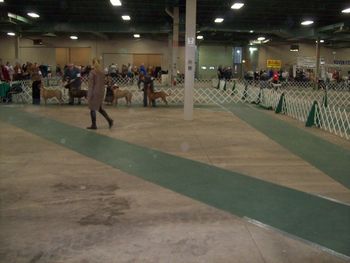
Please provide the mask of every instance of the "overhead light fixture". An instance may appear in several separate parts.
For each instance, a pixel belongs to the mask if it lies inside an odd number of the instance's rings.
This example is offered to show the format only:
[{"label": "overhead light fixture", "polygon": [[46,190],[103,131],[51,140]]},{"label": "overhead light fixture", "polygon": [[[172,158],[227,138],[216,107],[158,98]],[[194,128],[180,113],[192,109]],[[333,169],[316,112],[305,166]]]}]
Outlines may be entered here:
[{"label": "overhead light fixture", "polygon": [[27,15],[33,18],[38,18],[41,16],[39,15],[38,14],[33,12],[29,12],[28,14],[27,12]]},{"label": "overhead light fixture", "polygon": [[111,4],[114,6],[121,6],[122,4],[120,0],[110,0]]},{"label": "overhead light fixture", "polygon": [[321,38],[320,43],[324,43],[324,40],[322,39]]},{"label": "overhead light fixture", "polygon": [[5,0],[0,0],[0,3],[3,3],[4,1]]},{"label": "overhead light fixture", "polygon": [[238,2],[236,3],[234,3],[231,7],[231,9],[237,9],[235,10],[242,8],[244,5],[244,3]]},{"label": "overhead light fixture", "polygon": [[17,35],[13,32],[8,32],[7,35],[12,36],[14,36]]},{"label": "overhead light fixture", "polygon": [[341,11],[343,13],[350,13],[350,8],[347,8]]},{"label": "overhead light fixture", "polygon": [[78,37],[73,35],[69,37],[71,38],[69,39],[76,40],[78,39]]},{"label": "overhead light fixture", "polygon": [[251,30],[248,32],[253,33],[254,33],[254,30]]},{"label": "overhead light fixture", "polygon": [[123,15],[122,18],[123,20],[127,21],[131,20],[130,16],[128,15]]},{"label": "overhead light fixture", "polygon": [[210,66],[209,68],[210,70],[214,70],[216,68],[214,66]]},{"label": "overhead light fixture", "polygon": [[217,18],[213,21],[216,23],[221,23],[225,20],[222,18]]},{"label": "overhead light fixture", "polygon": [[134,36],[133,34],[134,38],[140,38],[140,34],[134,34]]},{"label": "overhead light fixture", "polygon": [[267,39],[261,42],[265,43],[268,43],[270,40],[271,39]]},{"label": "overhead light fixture", "polygon": [[249,50],[251,52],[257,51],[257,48],[255,47],[250,47]]},{"label": "overhead light fixture", "polygon": [[265,37],[258,37],[257,39],[258,41],[262,41],[265,40]]},{"label": "overhead light fixture", "polygon": [[302,25],[306,26],[309,25],[313,24],[315,22],[311,20],[304,20],[306,21],[302,21],[301,24]]},{"label": "overhead light fixture", "polygon": [[199,40],[201,40],[205,38],[201,35],[198,35],[197,38]]},{"label": "overhead light fixture", "polygon": [[202,66],[201,69],[206,70],[208,68],[206,66]]}]

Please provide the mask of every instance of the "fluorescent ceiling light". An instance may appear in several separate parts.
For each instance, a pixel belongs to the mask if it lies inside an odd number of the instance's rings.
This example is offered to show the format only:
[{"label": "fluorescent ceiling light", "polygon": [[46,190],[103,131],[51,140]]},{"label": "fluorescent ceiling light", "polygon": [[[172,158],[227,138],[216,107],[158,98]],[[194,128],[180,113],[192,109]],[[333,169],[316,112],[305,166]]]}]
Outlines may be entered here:
[{"label": "fluorescent ceiling light", "polygon": [[121,6],[122,4],[120,0],[110,0],[111,4],[114,6]]},{"label": "fluorescent ceiling light", "polygon": [[17,35],[13,32],[8,32],[7,35],[12,36],[14,36]]},{"label": "fluorescent ceiling light", "polygon": [[78,38],[77,36],[70,36],[70,39],[75,40],[79,39]]},{"label": "fluorescent ceiling light", "polygon": [[301,24],[302,25],[306,25],[304,26],[310,25],[314,23],[314,21],[310,20],[304,20],[306,21],[302,21]]},{"label": "fluorescent ceiling light", "polygon": [[258,41],[262,41],[265,40],[265,37],[258,37],[257,39]]},{"label": "fluorescent ceiling light", "polygon": [[254,31],[252,30],[248,31],[251,33],[254,33]]},{"label": "fluorescent ceiling light", "polygon": [[122,19],[127,21],[132,19],[130,17],[129,15],[124,15],[123,14]]},{"label": "fluorescent ceiling light", "polygon": [[4,1],[5,0],[0,0],[0,3],[3,3]]},{"label": "fluorescent ceiling light", "polygon": [[249,50],[251,52],[257,51],[257,48],[255,47],[250,47]]},{"label": "fluorescent ceiling light", "polygon": [[225,20],[222,18],[217,18],[213,21],[216,23],[221,23]]},{"label": "fluorescent ceiling light", "polygon": [[28,14],[27,12],[27,15],[33,18],[37,18],[41,17],[37,14],[33,12],[29,12]]},{"label": "fluorescent ceiling light", "polygon": [[270,39],[267,39],[261,42],[266,43],[270,41]]},{"label": "fluorescent ceiling light", "polygon": [[198,35],[197,38],[198,40],[202,40],[204,37],[202,35]]},{"label": "fluorescent ceiling light", "polygon": [[290,49],[290,51],[294,52],[298,52],[300,50],[298,49]]},{"label": "fluorescent ceiling light", "polygon": [[244,3],[241,3],[237,2],[239,3],[234,3],[231,7],[231,9],[239,9],[243,7],[244,5]]},{"label": "fluorescent ceiling light", "polygon": [[320,43],[324,43],[324,40],[320,40]]},{"label": "fluorescent ceiling light", "polygon": [[348,8],[341,11],[343,13],[350,13],[350,8]]},{"label": "fluorescent ceiling light", "polygon": [[140,34],[134,34],[134,36],[133,34],[134,38],[140,38]]}]

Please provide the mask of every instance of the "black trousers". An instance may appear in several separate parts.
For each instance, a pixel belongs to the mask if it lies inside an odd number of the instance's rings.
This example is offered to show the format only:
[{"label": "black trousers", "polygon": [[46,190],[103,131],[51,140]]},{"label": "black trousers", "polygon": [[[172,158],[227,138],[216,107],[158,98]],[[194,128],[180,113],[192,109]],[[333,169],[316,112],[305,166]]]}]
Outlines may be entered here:
[{"label": "black trousers", "polygon": [[37,105],[40,104],[40,93],[41,81],[39,80],[32,82],[32,103]]}]

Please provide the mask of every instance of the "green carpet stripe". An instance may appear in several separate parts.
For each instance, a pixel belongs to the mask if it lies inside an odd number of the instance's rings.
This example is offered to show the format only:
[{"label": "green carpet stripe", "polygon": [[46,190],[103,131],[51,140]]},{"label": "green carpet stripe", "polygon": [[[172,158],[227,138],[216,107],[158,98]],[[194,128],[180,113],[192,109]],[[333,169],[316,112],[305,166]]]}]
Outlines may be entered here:
[{"label": "green carpet stripe", "polygon": [[3,107],[0,112],[0,119],[50,141],[64,146],[77,152],[129,173],[197,200],[240,216],[246,216],[310,241],[321,245],[343,254],[350,256],[350,207],[305,193],[280,186],[237,173],[179,157],[135,145],[68,125],[56,121],[13,109]]},{"label": "green carpet stripe", "polygon": [[225,105],[226,108],[240,118],[252,126],[296,155],[297,155],[349,189],[350,187],[350,151],[344,148],[329,142],[310,133],[267,114],[262,110],[256,107],[252,107],[239,105]]}]

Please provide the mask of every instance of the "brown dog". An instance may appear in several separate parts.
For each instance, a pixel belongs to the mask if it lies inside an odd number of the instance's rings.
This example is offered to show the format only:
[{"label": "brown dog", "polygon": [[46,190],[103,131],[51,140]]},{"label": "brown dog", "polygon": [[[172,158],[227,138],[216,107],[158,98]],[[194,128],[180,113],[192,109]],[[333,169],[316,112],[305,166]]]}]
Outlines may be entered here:
[{"label": "brown dog", "polygon": [[167,103],[166,97],[171,95],[172,94],[168,94],[163,91],[155,92],[152,91],[151,87],[148,86],[147,90],[148,100],[149,100],[148,105],[151,106],[152,104],[152,100],[157,100],[155,99],[161,98],[166,105],[168,105],[168,101]]},{"label": "brown dog", "polygon": [[113,105],[117,105],[117,102],[119,98],[125,98],[126,102],[126,104],[130,106],[131,105],[132,93],[130,91],[126,90],[120,90],[118,86],[113,86],[113,97],[114,95],[113,101]]},{"label": "brown dog", "polygon": [[40,90],[41,96],[44,100],[46,106],[47,103],[47,99],[54,98],[56,98],[59,102],[61,105],[63,102],[62,95],[62,91],[57,89],[47,89],[42,86],[44,85],[41,85]]},{"label": "brown dog", "polygon": [[87,99],[87,90],[73,90],[75,89],[69,91],[69,96],[73,98],[73,99],[76,98],[83,98]]}]

